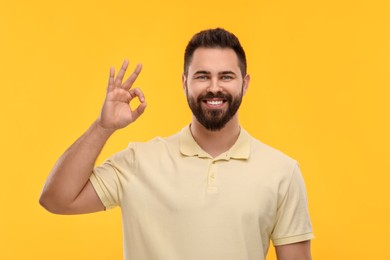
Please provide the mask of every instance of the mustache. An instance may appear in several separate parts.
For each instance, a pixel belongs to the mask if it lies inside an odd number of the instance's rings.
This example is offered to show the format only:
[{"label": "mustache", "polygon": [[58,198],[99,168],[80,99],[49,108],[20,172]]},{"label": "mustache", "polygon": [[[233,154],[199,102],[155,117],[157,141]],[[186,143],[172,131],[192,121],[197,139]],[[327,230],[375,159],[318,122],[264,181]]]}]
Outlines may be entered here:
[{"label": "mustache", "polygon": [[207,92],[203,94],[198,96],[197,101],[200,102],[204,99],[209,99],[216,98],[225,99],[229,102],[231,102],[233,98],[230,94],[227,94],[220,91],[219,91],[215,93],[211,92]]}]

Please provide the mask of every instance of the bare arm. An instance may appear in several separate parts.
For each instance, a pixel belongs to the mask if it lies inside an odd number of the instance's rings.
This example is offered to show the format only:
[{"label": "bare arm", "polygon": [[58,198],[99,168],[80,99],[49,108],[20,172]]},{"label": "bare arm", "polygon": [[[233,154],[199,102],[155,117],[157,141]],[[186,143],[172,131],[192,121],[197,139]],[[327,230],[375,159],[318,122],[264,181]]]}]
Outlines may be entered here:
[{"label": "bare arm", "polygon": [[[139,63],[134,71],[126,81],[122,83],[129,61],[125,61],[115,79],[115,72],[113,68],[110,69],[110,73],[106,97],[100,116],[84,134],[71,146],[66,151],[59,159],[47,179],[39,201],[41,205],[49,211],[58,214],[77,214],[94,212],[104,210],[104,207],[89,180],[92,173],[95,162],[104,145],[111,135],[118,129],[125,127],[135,121],[144,111],[146,104],[142,91],[136,88],[130,89],[141,71],[142,67]],[[129,105],[130,101],[137,96],[141,103],[136,109],[132,110]]]},{"label": "bare arm", "polygon": [[305,241],[297,243],[285,245],[277,246],[275,247],[277,258],[279,260],[311,260],[310,244],[310,240],[306,241]]}]

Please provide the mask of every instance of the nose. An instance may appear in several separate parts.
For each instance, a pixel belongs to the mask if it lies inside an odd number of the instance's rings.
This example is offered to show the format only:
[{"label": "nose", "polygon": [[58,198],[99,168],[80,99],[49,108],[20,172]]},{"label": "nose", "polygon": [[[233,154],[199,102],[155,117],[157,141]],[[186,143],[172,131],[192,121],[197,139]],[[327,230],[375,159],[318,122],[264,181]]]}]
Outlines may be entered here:
[{"label": "nose", "polygon": [[209,86],[207,90],[210,92],[216,93],[217,92],[221,91],[222,89],[217,78],[212,78],[210,81],[210,82]]}]

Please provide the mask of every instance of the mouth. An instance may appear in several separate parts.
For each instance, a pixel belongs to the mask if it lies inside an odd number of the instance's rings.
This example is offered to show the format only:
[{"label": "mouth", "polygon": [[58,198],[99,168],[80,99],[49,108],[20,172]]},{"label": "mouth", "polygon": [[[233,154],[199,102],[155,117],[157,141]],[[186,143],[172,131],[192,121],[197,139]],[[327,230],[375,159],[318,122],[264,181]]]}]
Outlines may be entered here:
[{"label": "mouth", "polygon": [[212,108],[218,108],[223,106],[227,101],[227,99],[217,98],[213,98],[211,99],[204,99],[201,101],[209,107]]}]

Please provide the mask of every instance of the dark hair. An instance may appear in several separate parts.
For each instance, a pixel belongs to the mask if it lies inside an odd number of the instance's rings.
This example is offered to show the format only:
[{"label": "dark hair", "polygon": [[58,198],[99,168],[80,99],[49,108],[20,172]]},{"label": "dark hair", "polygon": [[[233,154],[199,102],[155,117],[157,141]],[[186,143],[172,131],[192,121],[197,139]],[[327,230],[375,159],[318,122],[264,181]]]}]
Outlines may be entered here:
[{"label": "dark hair", "polygon": [[217,28],[215,29],[210,29],[201,31],[194,35],[188,44],[185,50],[184,61],[184,74],[188,76],[188,68],[193,56],[193,54],[197,48],[203,47],[206,48],[228,48],[233,49],[236,54],[237,55],[242,76],[245,77],[246,73],[247,66],[245,53],[237,37],[233,34],[221,28]]}]

